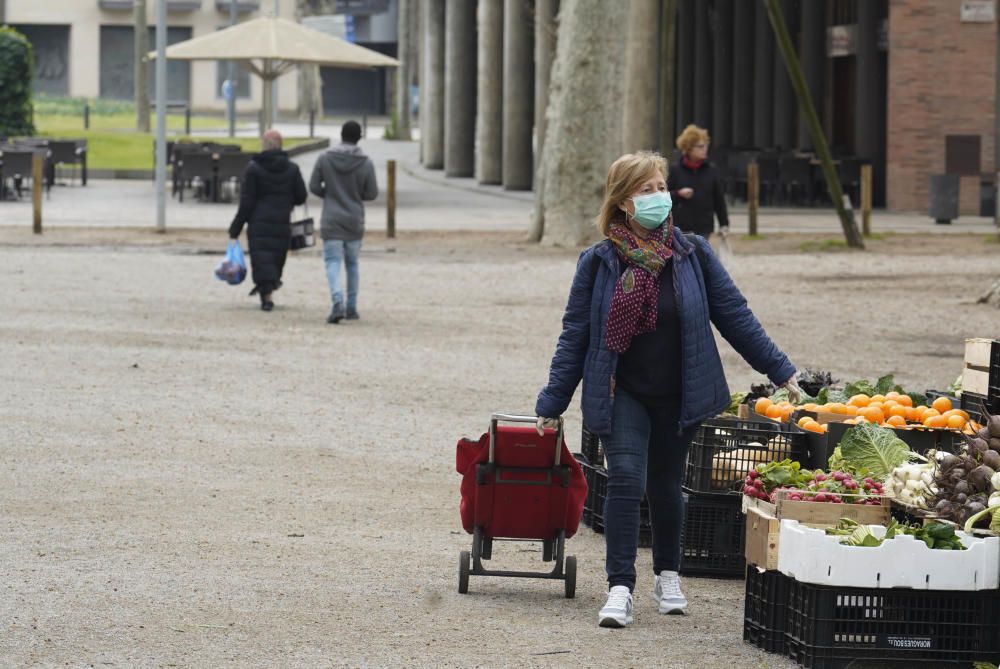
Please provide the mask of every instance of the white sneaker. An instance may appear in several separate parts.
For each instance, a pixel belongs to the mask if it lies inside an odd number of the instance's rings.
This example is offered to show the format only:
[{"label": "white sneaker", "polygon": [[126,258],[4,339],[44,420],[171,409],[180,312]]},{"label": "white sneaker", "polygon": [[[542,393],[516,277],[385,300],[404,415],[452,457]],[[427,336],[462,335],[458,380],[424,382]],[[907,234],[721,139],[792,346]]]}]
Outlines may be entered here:
[{"label": "white sneaker", "polygon": [[681,590],[678,572],[670,571],[663,571],[660,575],[656,576],[653,593],[659,604],[659,613],[664,614],[685,614],[688,602]]},{"label": "white sneaker", "polygon": [[632,595],[627,586],[615,586],[610,589],[607,601],[599,613],[599,627],[620,628],[632,624],[633,620],[632,612],[633,608],[633,600]]}]

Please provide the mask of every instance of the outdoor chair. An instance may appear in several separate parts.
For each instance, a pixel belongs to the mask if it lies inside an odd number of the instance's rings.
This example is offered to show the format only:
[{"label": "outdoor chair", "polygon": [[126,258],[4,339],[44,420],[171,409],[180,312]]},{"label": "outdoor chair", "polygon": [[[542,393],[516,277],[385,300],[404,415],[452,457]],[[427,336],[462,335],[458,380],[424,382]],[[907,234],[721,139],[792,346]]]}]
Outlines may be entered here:
[{"label": "outdoor chair", "polygon": [[211,187],[215,178],[215,164],[212,153],[200,152],[182,153],[178,159],[175,168],[179,173],[179,201],[184,202],[184,187],[191,186],[197,188],[197,180],[203,185],[198,195],[202,200],[211,194]]},{"label": "outdoor chair", "polygon": [[32,160],[36,150],[16,146],[12,148],[0,149],[0,190],[5,190],[6,179],[10,179],[17,198],[20,199],[24,182],[32,179]]},{"label": "outdoor chair", "polygon": [[777,156],[772,154],[761,153],[756,159],[758,166],[758,180],[760,191],[760,203],[769,205],[773,203],[776,190],[777,190],[779,181],[779,160]]},{"label": "outdoor chair", "polygon": [[[216,179],[216,185],[214,201],[219,201],[223,193],[223,187],[225,183],[233,179],[239,181],[243,178],[253,154],[241,152],[228,152],[218,154],[216,164],[217,168]],[[233,192],[238,195],[239,190],[237,187]]]},{"label": "outdoor chair", "polygon": [[59,165],[80,165],[81,183],[85,187],[87,182],[86,167],[86,140],[52,140],[49,145],[51,152],[51,158],[53,174],[53,182],[55,179],[55,171]]},{"label": "outdoor chair", "polygon": [[779,189],[782,203],[800,206],[810,206],[813,200],[812,169],[810,158],[801,156],[787,155],[780,158],[779,181]]}]

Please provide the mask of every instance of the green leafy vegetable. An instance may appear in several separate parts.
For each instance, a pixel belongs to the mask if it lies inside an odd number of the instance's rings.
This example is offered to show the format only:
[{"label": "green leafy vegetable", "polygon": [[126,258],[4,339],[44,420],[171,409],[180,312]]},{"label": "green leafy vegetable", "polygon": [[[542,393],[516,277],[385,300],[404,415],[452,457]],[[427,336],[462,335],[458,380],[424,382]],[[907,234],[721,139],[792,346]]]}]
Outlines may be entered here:
[{"label": "green leafy vegetable", "polygon": [[855,471],[864,470],[872,477],[882,480],[886,479],[895,468],[915,457],[908,445],[896,436],[894,430],[880,427],[870,423],[863,423],[848,429],[830,461],[831,469],[834,465],[833,458],[840,454],[843,464]]},{"label": "green leafy vegetable", "polygon": [[931,549],[938,550],[965,550],[966,548],[956,533],[954,526],[942,523],[936,523],[923,527],[919,525],[910,525],[898,523],[895,519],[891,519],[882,538],[877,537],[871,530],[868,525],[861,525],[850,519],[842,518],[836,527],[826,529],[827,535],[838,535],[847,537],[839,543],[857,547],[876,547],[887,541],[901,535],[910,535],[923,542]]},{"label": "green leafy vegetable", "polygon": [[964,529],[967,533],[971,533],[974,527],[978,522],[987,517],[991,517],[989,529],[992,533],[1000,535],[1000,506],[988,507],[969,517],[964,525]]},{"label": "green leafy vegetable", "polygon": [[731,394],[731,403],[728,409],[723,413],[737,415],[738,414],[739,408],[749,394],[747,393],[741,392]]}]

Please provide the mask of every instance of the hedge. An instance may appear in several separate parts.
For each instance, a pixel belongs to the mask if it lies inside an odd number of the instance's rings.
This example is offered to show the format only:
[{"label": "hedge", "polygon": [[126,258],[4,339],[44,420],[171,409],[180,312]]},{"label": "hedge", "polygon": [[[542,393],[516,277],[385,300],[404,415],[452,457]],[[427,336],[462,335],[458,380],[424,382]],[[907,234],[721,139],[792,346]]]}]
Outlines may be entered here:
[{"label": "hedge", "polygon": [[32,96],[32,86],[34,67],[32,46],[25,36],[10,27],[0,25],[0,137],[34,135]]}]

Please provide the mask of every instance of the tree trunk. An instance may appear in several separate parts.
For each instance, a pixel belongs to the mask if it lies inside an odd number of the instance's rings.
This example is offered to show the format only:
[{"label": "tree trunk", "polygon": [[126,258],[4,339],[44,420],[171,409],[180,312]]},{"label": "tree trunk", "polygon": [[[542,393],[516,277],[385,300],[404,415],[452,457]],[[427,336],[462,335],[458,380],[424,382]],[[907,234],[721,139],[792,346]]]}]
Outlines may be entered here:
[{"label": "tree trunk", "polygon": [[537,194],[545,219],[543,243],[557,245],[580,245],[598,237],[593,222],[602,200],[608,166],[622,153],[622,110],[620,102],[624,96],[625,35],[628,23],[628,3],[607,3],[600,0],[563,0],[560,7],[558,37],[550,84],[546,137],[541,169],[544,186]]},{"label": "tree trunk", "polygon": [[[547,124],[546,117],[548,105],[552,66],[555,51],[557,34],[557,19],[559,0],[536,0],[535,33],[535,131],[536,142],[535,163],[535,187],[537,192],[541,192],[545,186],[541,168],[542,160],[544,155]],[[544,230],[544,212],[540,204],[540,198],[536,198],[532,216],[532,226],[529,238],[535,242],[541,241]]]},{"label": "tree trunk", "polygon": [[134,98],[136,114],[136,132],[150,133],[149,69],[149,61],[148,57],[149,47],[146,0],[136,0],[133,9],[134,31]]},{"label": "tree trunk", "polygon": [[626,52],[625,99],[623,114],[623,147],[625,151],[652,150],[658,143],[658,93],[659,83],[657,63],[659,59],[659,0],[632,0],[629,5],[628,32],[628,48]]}]

